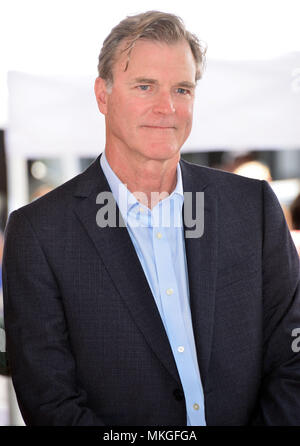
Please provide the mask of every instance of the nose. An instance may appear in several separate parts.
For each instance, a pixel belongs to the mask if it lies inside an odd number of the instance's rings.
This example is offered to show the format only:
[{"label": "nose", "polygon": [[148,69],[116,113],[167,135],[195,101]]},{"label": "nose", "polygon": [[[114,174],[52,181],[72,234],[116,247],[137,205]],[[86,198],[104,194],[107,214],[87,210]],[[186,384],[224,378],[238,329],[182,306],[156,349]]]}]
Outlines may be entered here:
[{"label": "nose", "polygon": [[169,114],[173,114],[175,111],[175,107],[173,101],[172,95],[168,92],[160,92],[155,99],[155,102],[153,108],[153,112],[155,113],[167,115]]}]

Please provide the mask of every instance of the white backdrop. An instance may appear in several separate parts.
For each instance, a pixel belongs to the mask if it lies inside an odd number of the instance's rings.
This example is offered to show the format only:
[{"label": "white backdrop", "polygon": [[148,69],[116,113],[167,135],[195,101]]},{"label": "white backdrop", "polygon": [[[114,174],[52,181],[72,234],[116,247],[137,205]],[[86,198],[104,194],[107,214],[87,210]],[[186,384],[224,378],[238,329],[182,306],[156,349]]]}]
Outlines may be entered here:
[{"label": "white backdrop", "polygon": [[[235,61],[209,60],[203,79],[199,81],[196,97],[193,130],[183,149],[185,151],[203,150],[266,149],[300,148],[300,51],[276,59],[252,61]],[[104,118],[98,111],[93,91],[94,77],[49,77],[12,72],[8,75],[9,99],[9,125],[7,133],[7,148],[10,155],[19,154],[28,157],[60,156],[67,153],[82,156],[95,156],[103,150],[105,142]]]},{"label": "white backdrop", "polygon": [[151,9],[156,9],[181,15],[186,24],[187,28],[194,32],[208,44],[208,58],[227,60],[265,60],[300,50],[300,4],[299,0],[138,0],[111,0],[107,1],[89,0],[0,0],[1,21],[0,32],[0,128],[6,128],[8,122],[7,113],[7,71],[18,71],[40,75],[96,75],[97,58],[102,42],[113,26],[126,16]]}]

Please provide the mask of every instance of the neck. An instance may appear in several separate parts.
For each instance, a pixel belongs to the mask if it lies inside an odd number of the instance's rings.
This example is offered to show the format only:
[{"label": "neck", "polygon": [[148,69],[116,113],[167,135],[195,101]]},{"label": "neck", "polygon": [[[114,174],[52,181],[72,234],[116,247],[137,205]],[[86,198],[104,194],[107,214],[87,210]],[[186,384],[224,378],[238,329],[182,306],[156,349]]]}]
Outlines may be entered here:
[{"label": "neck", "polygon": [[180,157],[179,153],[170,159],[156,160],[136,157],[130,160],[123,152],[117,153],[106,147],[105,152],[107,160],[112,169],[118,177],[126,186],[130,192],[134,194],[138,201],[151,209],[160,201],[172,193],[176,186],[177,182],[177,167]]}]

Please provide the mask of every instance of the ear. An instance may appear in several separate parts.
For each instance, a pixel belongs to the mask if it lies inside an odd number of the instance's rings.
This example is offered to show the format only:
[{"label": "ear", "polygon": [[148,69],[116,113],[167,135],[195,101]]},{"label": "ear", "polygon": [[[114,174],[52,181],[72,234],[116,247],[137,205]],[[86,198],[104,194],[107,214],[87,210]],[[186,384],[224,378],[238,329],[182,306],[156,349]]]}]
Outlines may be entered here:
[{"label": "ear", "polygon": [[102,114],[106,115],[107,111],[107,106],[108,90],[107,88],[106,81],[100,77],[98,77],[97,79],[96,77],[94,89],[97,102],[98,106],[99,109]]}]

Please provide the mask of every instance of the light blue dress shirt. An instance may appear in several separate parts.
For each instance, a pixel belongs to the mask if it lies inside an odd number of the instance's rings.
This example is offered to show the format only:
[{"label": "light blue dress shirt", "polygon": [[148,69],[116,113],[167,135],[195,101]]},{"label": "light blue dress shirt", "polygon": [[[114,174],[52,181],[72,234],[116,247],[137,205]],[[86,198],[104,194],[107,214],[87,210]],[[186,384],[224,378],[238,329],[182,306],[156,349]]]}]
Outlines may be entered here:
[{"label": "light blue dress shirt", "polygon": [[163,322],[176,363],[184,392],[187,412],[187,425],[198,426],[206,425],[204,406],[204,398],[197,358],[190,309],[188,279],[182,219],[182,207],[184,198],[180,165],[177,166],[177,186],[170,196],[160,201],[152,210],[140,204],[135,197],[119,179],[110,167],[104,152],[100,161],[101,166],[121,213],[147,279]]}]

